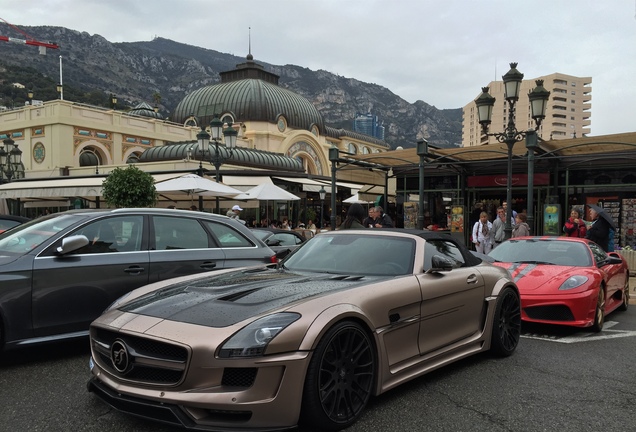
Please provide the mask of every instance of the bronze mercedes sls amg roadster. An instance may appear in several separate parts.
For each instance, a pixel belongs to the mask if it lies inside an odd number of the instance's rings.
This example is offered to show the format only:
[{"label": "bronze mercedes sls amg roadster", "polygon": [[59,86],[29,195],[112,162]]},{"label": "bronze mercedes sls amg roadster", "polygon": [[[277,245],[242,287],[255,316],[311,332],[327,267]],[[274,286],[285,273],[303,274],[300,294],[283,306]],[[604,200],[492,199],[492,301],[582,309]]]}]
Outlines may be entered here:
[{"label": "bronze mercedes sls amg roadster", "polygon": [[90,327],[92,376],[87,388],[119,411],[196,430],[279,430],[305,423],[319,430],[340,430],[358,420],[372,395],[379,394],[440,367],[470,355],[489,350],[500,356],[512,355],[520,338],[520,300],[518,290],[507,271],[482,261],[449,235],[429,231],[389,230],[346,230],[321,233],[278,264],[188,276],[152,284],[129,293],[110,306]]}]

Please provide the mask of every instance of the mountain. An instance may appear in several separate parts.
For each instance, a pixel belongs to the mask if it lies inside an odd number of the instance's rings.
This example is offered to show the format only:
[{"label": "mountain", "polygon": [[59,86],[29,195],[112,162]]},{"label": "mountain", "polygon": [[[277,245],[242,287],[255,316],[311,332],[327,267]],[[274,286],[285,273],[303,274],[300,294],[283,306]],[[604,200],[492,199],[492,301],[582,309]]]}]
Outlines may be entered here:
[{"label": "mountain", "polygon": [[[18,66],[31,68],[46,77],[23,76],[25,86],[33,85],[35,99],[56,98],[55,85],[59,82],[60,54],[62,57],[62,73],[65,99],[87,102],[83,97],[89,97],[92,103],[107,105],[111,93],[118,97],[118,107],[125,105],[133,106],[140,102],[157,103],[166,117],[186,95],[193,90],[220,82],[219,72],[234,69],[235,65],[244,62],[245,58],[176,42],[162,38],[141,42],[111,43],[101,36],[59,27],[44,26],[32,27],[19,26],[24,31],[38,41],[52,41],[61,47],[57,50],[47,49],[47,55],[39,55],[36,47],[4,42],[0,47],[0,98],[4,89],[4,99],[24,100],[26,91],[6,95],[7,81],[1,77]],[[268,70],[280,76],[280,85],[303,96],[314,103],[328,125],[338,128],[352,129],[353,118],[356,112],[370,112],[378,116],[385,128],[385,141],[393,148],[400,146],[407,148],[415,146],[417,139],[426,138],[432,146],[451,147],[461,144],[462,108],[441,110],[422,101],[411,104],[384,87],[341,76],[322,70],[315,71],[296,65],[271,65],[255,56],[255,60]],[[4,23],[0,23],[0,35],[24,39],[23,35]],[[46,90],[37,87],[46,85]],[[20,75],[31,75],[22,71]]]}]

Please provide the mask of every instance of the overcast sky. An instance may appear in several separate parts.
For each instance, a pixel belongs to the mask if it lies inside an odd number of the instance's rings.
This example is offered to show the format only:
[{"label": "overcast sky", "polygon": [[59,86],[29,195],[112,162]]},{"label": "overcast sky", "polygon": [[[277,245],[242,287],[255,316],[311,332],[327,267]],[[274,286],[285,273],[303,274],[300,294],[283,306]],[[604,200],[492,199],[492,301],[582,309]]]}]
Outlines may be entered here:
[{"label": "overcast sky", "polygon": [[251,47],[255,60],[278,65],[292,64],[316,70],[321,69],[340,75],[383,86],[410,102],[422,100],[439,108],[460,108],[479,95],[481,87],[507,73],[509,62],[519,62],[518,69],[529,79],[557,72],[582,77],[592,77],[592,136],[636,131],[636,0],[255,0],[0,0],[0,18],[18,26],[59,26],[100,35],[112,42],[149,41],[156,36],[244,57],[248,50],[248,33],[251,26]]}]

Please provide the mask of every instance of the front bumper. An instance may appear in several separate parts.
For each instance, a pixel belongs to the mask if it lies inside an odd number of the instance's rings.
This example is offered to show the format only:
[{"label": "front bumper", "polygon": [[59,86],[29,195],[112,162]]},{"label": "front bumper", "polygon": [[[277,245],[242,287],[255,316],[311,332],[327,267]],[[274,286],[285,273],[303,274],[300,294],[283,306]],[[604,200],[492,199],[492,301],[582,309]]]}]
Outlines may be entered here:
[{"label": "front bumper", "polygon": [[598,292],[595,288],[577,293],[566,293],[558,295],[548,294],[531,295],[526,294],[522,295],[521,299],[522,315],[522,320],[528,322],[573,326],[578,327],[587,327],[592,326],[594,321]]},{"label": "front bumper", "polygon": [[309,353],[302,352],[264,358],[252,359],[258,370],[252,387],[238,389],[227,386],[218,386],[203,388],[160,387],[156,388],[124,382],[115,378],[91,360],[93,376],[87,384],[88,389],[115,409],[136,416],[193,430],[216,431],[271,431],[296,427],[299,420],[303,386],[307,367],[310,357]]}]

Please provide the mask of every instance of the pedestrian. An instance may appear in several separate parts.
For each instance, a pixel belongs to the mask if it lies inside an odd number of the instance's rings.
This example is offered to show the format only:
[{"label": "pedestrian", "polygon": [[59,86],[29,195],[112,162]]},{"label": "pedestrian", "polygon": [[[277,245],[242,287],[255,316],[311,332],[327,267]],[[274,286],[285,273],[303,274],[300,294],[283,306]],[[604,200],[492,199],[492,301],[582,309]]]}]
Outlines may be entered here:
[{"label": "pedestrian", "polygon": [[368,215],[362,222],[365,227],[372,228],[375,222],[375,207],[370,207],[368,210]]},{"label": "pedestrian", "polygon": [[227,211],[226,216],[231,217],[229,218],[240,220],[240,212],[244,210],[238,205],[234,205],[231,209]]},{"label": "pedestrian", "polygon": [[530,229],[527,223],[527,215],[524,213],[518,213],[515,219],[515,225],[512,232],[512,238],[516,237],[529,236],[530,234]]},{"label": "pedestrian", "polygon": [[365,216],[365,211],[363,207],[358,203],[353,203],[349,208],[345,219],[342,223],[338,228],[338,230],[355,229],[363,229],[366,227],[362,223],[363,219]]},{"label": "pedestrian", "polygon": [[309,219],[307,225],[307,229],[308,229],[315,233],[317,229],[316,226],[312,220],[313,219]]},{"label": "pedestrian", "polygon": [[[513,209],[512,208],[511,215],[511,224],[513,227],[516,223],[516,219],[518,212]],[[502,206],[504,210],[505,214],[507,214],[507,201],[503,201]]]},{"label": "pedestrian", "polygon": [[572,237],[585,238],[586,236],[587,230],[585,222],[581,216],[581,212],[577,207],[573,207],[571,211],[570,216],[567,220],[564,225],[563,230],[568,237]]},{"label": "pedestrian", "polygon": [[587,231],[586,238],[596,243],[606,252],[608,251],[610,232],[611,227],[608,221],[604,217],[599,217],[599,212],[595,208],[590,206],[590,215],[592,219],[592,225]]},{"label": "pedestrian", "polygon": [[469,216],[469,226],[474,226],[474,224],[480,220],[480,216],[483,211],[484,211],[484,207],[482,202],[475,202],[474,207]]},{"label": "pedestrian", "polygon": [[372,228],[393,228],[393,224],[392,220],[389,215],[385,214],[383,209],[380,205],[373,208],[373,214],[374,220],[372,224]]},{"label": "pedestrian", "polygon": [[198,211],[198,207],[195,205],[191,205],[190,208],[190,210],[194,211]]},{"label": "pedestrian", "polygon": [[285,230],[291,230],[291,226],[290,225],[287,217],[283,217],[281,224],[281,228]]},{"label": "pedestrian", "polygon": [[493,250],[499,244],[505,240],[505,223],[506,217],[505,210],[502,205],[497,208],[497,215],[492,225],[493,227]]},{"label": "pedestrian", "polygon": [[487,255],[492,249],[493,224],[488,219],[488,215],[484,210],[480,214],[479,220],[474,224],[472,234],[473,243],[475,244],[476,251]]}]

